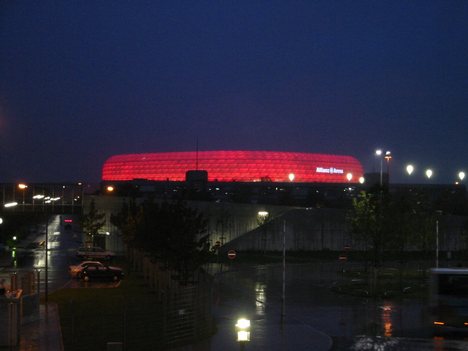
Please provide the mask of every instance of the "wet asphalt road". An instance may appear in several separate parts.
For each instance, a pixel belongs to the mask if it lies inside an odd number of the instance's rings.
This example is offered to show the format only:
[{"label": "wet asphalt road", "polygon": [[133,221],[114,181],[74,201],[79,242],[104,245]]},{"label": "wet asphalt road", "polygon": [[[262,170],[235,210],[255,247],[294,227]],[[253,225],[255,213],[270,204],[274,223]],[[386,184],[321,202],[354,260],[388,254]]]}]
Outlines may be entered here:
[{"label": "wet asphalt road", "polygon": [[[48,292],[50,293],[56,290],[66,287],[78,288],[95,287],[112,287],[119,283],[115,283],[104,281],[86,282],[76,279],[71,279],[68,270],[69,265],[75,264],[81,261],[76,256],[76,251],[78,247],[82,245],[80,228],[76,224],[66,225],[63,221],[64,218],[74,218],[71,216],[64,216],[54,215],[49,218],[48,229]],[[26,270],[32,270],[39,271],[40,277],[40,288],[41,294],[45,294],[45,251],[43,245],[34,250],[29,250],[28,252],[18,251],[17,258],[12,267],[7,268],[3,270],[2,274],[6,275],[11,272]],[[36,235],[32,235],[29,239],[36,243],[45,242],[46,236],[45,223],[40,229]]]},{"label": "wet asphalt road", "polygon": [[[230,268],[210,266],[211,271],[216,273],[216,280],[214,312],[218,323],[218,332],[212,338],[185,350],[238,350],[242,347],[246,350],[434,350],[442,351],[468,350],[468,335],[446,335],[442,337],[433,337],[429,327],[424,302],[410,299],[397,302],[344,296],[331,292],[330,287],[340,278],[338,274],[339,267],[335,262],[287,265],[286,273],[285,315],[281,324],[282,265],[250,266],[242,266],[234,264]],[[241,346],[236,340],[235,324],[238,317],[245,317],[252,320],[251,341]]]}]

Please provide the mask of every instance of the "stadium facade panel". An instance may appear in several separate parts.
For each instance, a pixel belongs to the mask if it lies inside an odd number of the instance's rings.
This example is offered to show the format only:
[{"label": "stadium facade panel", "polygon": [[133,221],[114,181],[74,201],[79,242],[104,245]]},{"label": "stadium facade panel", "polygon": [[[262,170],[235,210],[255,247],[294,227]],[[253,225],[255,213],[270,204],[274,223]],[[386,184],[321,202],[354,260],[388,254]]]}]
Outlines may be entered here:
[{"label": "stadium facade panel", "polygon": [[128,154],[115,155],[105,161],[102,171],[102,181],[128,181],[138,179],[144,179],[156,181],[185,181],[186,172],[190,170],[207,170],[209,181],[228,182],[258,182],[262,181],[287,182],[291,181],[305,183],[309,182],[324,183],[357,183],[359,178],[363,176],[363,167],[357,159],[351,156],[292,152],[260,151],[190,151],[186,152],[175,152]]}]

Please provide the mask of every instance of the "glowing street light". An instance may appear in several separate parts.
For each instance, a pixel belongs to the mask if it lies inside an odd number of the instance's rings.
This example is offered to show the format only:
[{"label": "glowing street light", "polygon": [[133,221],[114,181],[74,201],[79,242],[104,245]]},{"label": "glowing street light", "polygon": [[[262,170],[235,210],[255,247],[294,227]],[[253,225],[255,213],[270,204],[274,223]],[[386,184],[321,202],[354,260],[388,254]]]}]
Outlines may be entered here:
[{"label": "glowing street light", "polygon": [[406,172],[409,173],[407,174],[411,176],[414,171],[414,166],[412,164],[408,164],[406,167]]},{"label": "glowing street light", "polygon": [[4,206],[5,208],[14,207],[18,205],[18,203],[16,202],[12,202],[8,203],[5,203]]},{"label": "glowing street light", "polygon": [[389,168],[390,164],[390,160],[392,159],[392,155],[390,151],[386,151],[385,155],[384,157],[387,163],[387,181],[389,184],[390,180],[390,172]]},{"label": "glowing street light", "polygon": [[266,223],[268,223],[270,219],[269,212],[267,211],[262,210],[257,212],[257,223],[259,227],[262,227],[261,234],[261,241],[260,245],[263,245],[262,250],[264,255],[265,255],[267,242],[267,228]]},{"label": "glowing street light", "polygon": [[237,331],[237,341],[242,344],[250,341],[250,327],[251,325],[250,320],[243,318],[237,320],[237,322],[235,326]]},{"label": "glowing street light", "polygon": [[430,169],[427,169],[425,172],[426,177],[429,179],[432,177],[433,173],[434,172]]},{"label": "glowing street light", "polygon": [[362,175],[359,179],[359,183],[362,184],[364,184],[365,183],[365,179]]},{"label": "glowing street light", "polygon": [[295,178],[295,174],[294,173],[290,173],[288,176],[289,181],[292,182],[293,182]]},{"label": "glowing street light", "polygon": [[21,184],[18,184],[18,188],[22,191],[22,204],[23,210],[24,212],[25,200],[25,191],[28,187],[28,185],[23,183],[19,183]]},{"label": "glowing street light", "polygon": [[384,159],[385,158],[388,163],[392,158],[391,151],[386,151],[385,155]]},{"label": "glowing street light", "polygon": [[383,169],[382,171],[383,165],[383,160],[381,156],[382,156],[382,151],[381,149],[377,149],[375,152],[375,154],[380,160],[380,186],[382,186],[383,180]]},{"label": "glowing street light", "polygon": [[463,181],[466,175],[465,172],[461,171],[458,173],[458,179],[459,177],[460,181]]},{"label": "glowing street light", "polygon": [[106,187],[106,191],[109,193],[113,192],[115,188],[111,185],[110,185]]},{"label": "glowing street light", "polygon": [[353,177],[353,174],[351,173],[347,173],[346,175],[346,179],[349,181],[351,181]]}]

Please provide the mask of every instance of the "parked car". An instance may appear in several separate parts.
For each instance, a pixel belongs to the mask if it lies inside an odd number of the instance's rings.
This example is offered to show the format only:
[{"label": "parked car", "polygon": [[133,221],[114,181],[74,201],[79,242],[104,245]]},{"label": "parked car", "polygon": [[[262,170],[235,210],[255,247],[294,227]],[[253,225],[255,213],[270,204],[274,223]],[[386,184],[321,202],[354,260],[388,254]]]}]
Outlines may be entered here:
[{"label": "parked car", "polygon": [[81,272],[81,279],[86,281],[93,280],[101,280],[110,279],[114,281],[118,281],[118,280],[122,279],[123,275],[124,275],[122,269],[118,267],[106,266],[86,266]]},{"label": "parked car", "polygon": [[70,265],[69,268],[69,273],[72,278],[79,278],[81,277],[81,273],[84,268],[91,266],[99,267],[103,267],[106,266],[102,263],[98,261],[84,261],[76,265]]},{"label": "parked car", "polygon": [[99,247],[81,247],[77,250],[76,254],[78,258],[86,260],[109,260],[115,256],[115,253],[103,249]]}]

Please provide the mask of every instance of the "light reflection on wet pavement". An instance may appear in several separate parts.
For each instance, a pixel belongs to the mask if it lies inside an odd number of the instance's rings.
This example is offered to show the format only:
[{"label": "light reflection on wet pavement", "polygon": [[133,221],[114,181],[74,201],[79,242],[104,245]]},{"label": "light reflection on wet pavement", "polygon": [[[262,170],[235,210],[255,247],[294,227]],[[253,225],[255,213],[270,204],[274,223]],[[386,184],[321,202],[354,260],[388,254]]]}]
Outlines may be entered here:
[{"label": "light reflection on wet pavement", "polygon": [[230,268],[210,267],[216,274],[215,304],[214,308],[218,329],[217,333],[209,340],[182,350],[240,350],[242,345],[236,343],[236,334],[234,326],[238,317],[244,316],[252,320],[251,341],[244,345],[245,350],[407,350],[468,350],[468,339],[467,335],[457,336],[449,335],[444,338],[432,337],[425,313],[424,302],[411,299],[399,301],[369,299],[340,295],[332,292],[330,288],[338,279],[339,266],[334,263],[314,263],[316,264],[287,265],[285,317],[283,327],[281,329],[281,301],[282,269],[281,265],[253,266],[231,266]]}]

